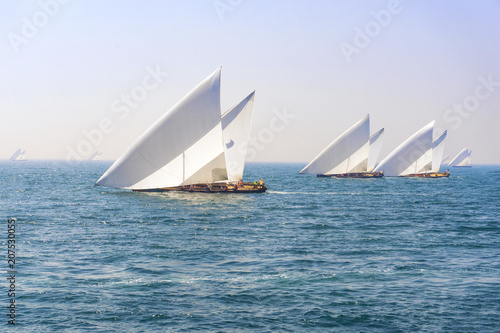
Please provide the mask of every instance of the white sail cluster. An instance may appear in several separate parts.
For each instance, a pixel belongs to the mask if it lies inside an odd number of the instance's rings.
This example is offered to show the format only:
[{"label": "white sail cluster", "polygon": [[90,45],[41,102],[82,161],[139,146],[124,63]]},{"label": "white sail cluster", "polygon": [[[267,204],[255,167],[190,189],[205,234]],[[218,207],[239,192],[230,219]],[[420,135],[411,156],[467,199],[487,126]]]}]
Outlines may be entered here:
[{"label": "white sail cluster", "polygon": [[254,92],[223,115],[221,115],[220,96],[220,83],[221,69],[219,68],[190,92],[166,113],[133,143],[126,151],[102,176],[96,183],[97,185],[136,190],[153,189],[194,184],[241,180],[249,137],[253,107]]},{"label": "white sail cluster", "polygon": [[455,167],[466,166],[470,166],[470,164],[471,150],[469,150],[466,146],[459,154],[453,158],[449,164],[449,166]]},{"label": "white sail cluster", "polygon": [[[447,132],[446,130],[433,138],[434,121],[428,124],[414,134],[392,151],[387,157],[377,164],[377,159],[382,146],[384,128],[370,136],[369,114],[337,138],[306,166],[300,173],[306,173],[322,175],[339,175],[353,173],[382,173],[386,176],[398,176],[419,175],[433,177],[440,177],[439,173],[442,162]],[[455,158],[457,164],[467,164],[467,148]]]},{"label": "white sail cluster", "polygon": [[24,155],[26,154],[26,150],[19,148],[10,158],[10,160],[15,161],[21,161],[25,160],[25,159]]},{"label": "white sail cluster", "polygon": [[383,134],[384,130],[382,129],[370,137],[370,121],[369,114],[342,134],[331,143],[302,170],[299,172],[302,174],[314,174],[331,175],[347,173],[354,173],[371,171],[374,167],[383,142]]},{"label": "white sail cluster", "polygon": [[444,141],[448,132],[446,130],[433,139],[434,120],[414,134],[395,149],[375,168],[375,171],[383,171],[385,176],[404,176],[412,174],[417,174],[434,173],[439,172],[444,150]]},{"label": "white sail cluster", "polygon": [[[226,112],[221,115],[220,90],[221,69],[219,68],[197,86],[167,112],[138,138],[100,178],[95,185],[136,190],[151,190],[195,184],[205,184],[219,182],[237,182],[242,181],[252,122],[255,91]],[[444,142],[447,135],[447,130],[433,138],[434,121],[423,127],[400,145],[377,165],[377,160],[383,144],[384,128],[370,136],[370,116],[366,115],[332,142],[299,173],[323,175],[368,174],[382,173],[386,176],[403,176],[417,174],[438,173],[443,160]],[[470,151],[466,147],[449,165],[464,166],[470,164]],[[21,159],[24,152],[20,148],[11,159]],[[100,158],[101,152],[95,152],[89,159],[96,160]]]}]

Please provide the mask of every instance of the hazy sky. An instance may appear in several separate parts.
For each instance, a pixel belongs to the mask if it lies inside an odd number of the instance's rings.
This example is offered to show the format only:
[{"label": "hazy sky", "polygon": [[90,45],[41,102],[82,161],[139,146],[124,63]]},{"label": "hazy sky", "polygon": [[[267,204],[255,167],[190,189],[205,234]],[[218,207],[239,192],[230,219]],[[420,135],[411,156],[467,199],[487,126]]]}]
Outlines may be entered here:
[{"label": "hazy sky", "polygon": [[3,139],[0,148],[0,158],[6,159],[20,147],[27,149],[27,159],[65,159],[69,153],[85,158],[96,150],[103,151],[102,159],[114,160],[146,129],[199,82],[222,65],[222,104],[224,111],[256,89],[250,160],[308,162],[336,137],[369,112],[373,132],[385,126],[385,142],[381,154],[382,158],[421,127],[435,119],[437,129],[448,129],[445,154],[454,155],[467,146],[472,149],[472,163],[500,163],[500,1],[373,1],[274,1],[264,0],[134,1],[112,0],[104,1],[64,0],[13,1],[1,0],[0,25],[0,115]]}]

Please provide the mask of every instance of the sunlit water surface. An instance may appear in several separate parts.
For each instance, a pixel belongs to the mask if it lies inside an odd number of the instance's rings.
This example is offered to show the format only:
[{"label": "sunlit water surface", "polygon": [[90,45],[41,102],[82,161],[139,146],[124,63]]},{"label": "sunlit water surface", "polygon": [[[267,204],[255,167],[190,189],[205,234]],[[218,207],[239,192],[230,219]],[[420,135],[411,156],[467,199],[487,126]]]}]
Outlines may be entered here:
[{"label": "sunlit water surface", "polygon": [[[465,169],[453,168],[450,179],[328,179],[298,174],[303,164],[248,164],[245,178],[252,181],[263,177],[270,190],[264,194],[239,195],[192,193],[140,193],[92,186],[111,162],[66,163],[53,161],[1,162],[0,166],[1,214],[4,224],[0,251],[7,257],[7,217],[17,217],[16,295],[18,331],[44,332],[65,330],[69,332],[202,331],[353,331],[481,331],[500,331],[500,166],[477,166]],[[7,264],[4,260],[3,268],[2,307],[7,306]],[[2,315],[0,331],[8,331],[7,316]]]}]

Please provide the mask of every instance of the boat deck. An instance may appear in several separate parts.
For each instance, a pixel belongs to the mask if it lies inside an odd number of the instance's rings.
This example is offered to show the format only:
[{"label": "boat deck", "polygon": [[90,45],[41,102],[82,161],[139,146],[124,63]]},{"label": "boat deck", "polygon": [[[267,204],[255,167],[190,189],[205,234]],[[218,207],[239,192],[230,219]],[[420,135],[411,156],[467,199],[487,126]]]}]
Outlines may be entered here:
[{"label": "boat deck", "polygon": [[355,173],[351,173],[333,174],[317,174],[317,177],[323,177],[344,178],[378,178],[383,177],[383,172],[359,172]]},{"label": "boat deck", "polygon": [[172,191],[187,192],[210,193],[259,193],[266,192],[267,188],[264,183],[260,184],[258,183],[244,182],[240,185],[236,184],[215,183],[201,184],[197,184],[182,186],[170,187],[153,189],[135,190],[133,191],[142,192],[163,192]]},{"label": "boat deck", "polygon": [[411,174],[403,176],[404,177],[412,177],[429,178],[440,178],[449,177],[450,173],[448,172],[441,173],[437,172],[435,173],[427,173],[415,174]]}]

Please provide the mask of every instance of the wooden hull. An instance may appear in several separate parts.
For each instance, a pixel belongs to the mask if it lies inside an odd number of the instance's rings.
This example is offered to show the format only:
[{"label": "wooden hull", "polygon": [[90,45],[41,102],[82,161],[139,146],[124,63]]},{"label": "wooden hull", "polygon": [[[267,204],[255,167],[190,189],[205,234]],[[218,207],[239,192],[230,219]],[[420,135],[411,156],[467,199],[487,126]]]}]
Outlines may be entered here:
[{"label": "wooden hull", "polygon": [[206,184],[196,184],[189,186],[180,186],[154,189],[134,190],[132,191],[141,192],[161,192],[174,191],[185,192],[208,193],[236,193],[240,194],[249,193],[259,193],[266,192],[267,188],[263,183],[263,185],[246,182],[241,185],[233,184],[224,184],[220,183]]},{"label": "wooden hull", "polygon": [[437,172],[439,173],[431,173],[415,174],[411,174],[403,176],[404,177],[412,177],[429,178],[440,178],[449,177],[450,173],[448,172],[441,173]]},{"label": "wooden hull", "polygon": [[361,172],[357,173],[353,173],[333,174],[318,174],[317,177],[323,177],[344,178],[378,178],[383,177],[383,172]]}]

